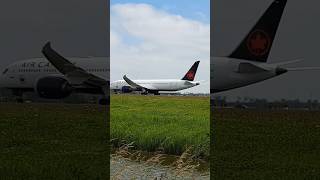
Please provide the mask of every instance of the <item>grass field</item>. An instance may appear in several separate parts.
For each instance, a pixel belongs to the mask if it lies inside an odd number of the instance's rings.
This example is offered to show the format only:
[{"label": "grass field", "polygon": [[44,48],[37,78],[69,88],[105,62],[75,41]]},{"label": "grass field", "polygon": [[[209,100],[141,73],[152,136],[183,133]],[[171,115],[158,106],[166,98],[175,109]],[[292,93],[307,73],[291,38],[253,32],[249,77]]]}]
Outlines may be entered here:
[{"label": "grass field", "polygon": [[245,110],[223,109],[219,109],[214,111],[212,115],[213,121],[212,137],[214,137],[211,151],[212,157],[211,165],[212,169],[211,175],[213,179],[319,179],[320,175],[320,112],[296,111],[282,111],[264,112]]},{"label": "grass field", "polygon": [[136,149],[151,152],[161,150],[168,154],[180,155],[185,151],[187,147],[194,147],[194,153],[200,156],[208,157],[209,153],[210,107],[209,97],[186,97],[164,96],[157,96],[113,95],[111,98],[111,109],[110,113],[111,117],[111,138],[113,141],[114,146],[118,146],[121,141],[125,141],[127,144],[133,142]]},{"label": "grass field", "polygon": [[107,179],[109,170],[109,157],[106,127],[106,112],[105,107],[93,105],[73,105],[51,104],[0,104],[0,179],[100,179]]}]

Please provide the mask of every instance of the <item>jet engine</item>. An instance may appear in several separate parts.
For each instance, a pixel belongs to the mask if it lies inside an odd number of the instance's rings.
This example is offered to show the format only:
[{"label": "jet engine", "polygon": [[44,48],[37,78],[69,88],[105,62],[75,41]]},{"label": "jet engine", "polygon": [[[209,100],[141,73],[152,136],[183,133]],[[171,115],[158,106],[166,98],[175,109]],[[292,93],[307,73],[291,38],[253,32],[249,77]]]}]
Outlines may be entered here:
[{"label": "jet engine", "polygon": [[43,98],[53,99],[57,99],[64,98],[68,96],[72,93],[73,89],[73,88],[65,78],[60,77],[48,76],[50,77],[45,77],[41,78],[37,81],[35,89],[39,96]]},{"label": "jet engine", "polygon": [[124,93],[131,93],[133,90],[134,89],[129,86],[124,86],[121,88],[121,92]]}]

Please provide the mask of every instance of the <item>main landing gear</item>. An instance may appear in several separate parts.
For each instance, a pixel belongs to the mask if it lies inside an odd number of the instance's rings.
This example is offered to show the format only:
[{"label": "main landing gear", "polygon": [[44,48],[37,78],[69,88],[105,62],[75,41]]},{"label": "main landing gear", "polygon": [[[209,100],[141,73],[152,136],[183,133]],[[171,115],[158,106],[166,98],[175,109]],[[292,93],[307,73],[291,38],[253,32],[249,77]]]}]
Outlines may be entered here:
[{"label": "main landing gear", "polygon": [[13,93],[14,96],[16,96],[16,102],[19,103],[24,103],[23,95],[23,91],[19,90],[14,90]]}]

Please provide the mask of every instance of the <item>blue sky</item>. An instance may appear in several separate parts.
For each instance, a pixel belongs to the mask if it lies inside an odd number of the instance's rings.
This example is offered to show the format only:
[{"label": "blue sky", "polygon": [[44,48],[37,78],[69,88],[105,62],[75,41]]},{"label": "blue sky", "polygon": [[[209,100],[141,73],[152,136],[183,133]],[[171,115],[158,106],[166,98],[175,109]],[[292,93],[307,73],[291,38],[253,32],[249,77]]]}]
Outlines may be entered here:
[{"label": "blue sky", "polygon": [[149,4],[159,9],[161,9],[170,13],[180,15],[186,18],[187,18],[203,22],[204,23],[209,23],[210,21],[210,0],[111,0],[111,5],[115,4],[132,3],[144,3]]},{"label": "blue sky", "polygon": [[196,80],[203,83],[199,86],[182,91],[185,92],[196,92],[209,93],[210,89],[210,15],[209,0],[118,0],[111,0],[111,30],[110,34],[111,52],[111,81],[122,79],[124,74],[133,79],[174,79],[181,78],[196,60],[200,60],[201,62],[197,73]]}]

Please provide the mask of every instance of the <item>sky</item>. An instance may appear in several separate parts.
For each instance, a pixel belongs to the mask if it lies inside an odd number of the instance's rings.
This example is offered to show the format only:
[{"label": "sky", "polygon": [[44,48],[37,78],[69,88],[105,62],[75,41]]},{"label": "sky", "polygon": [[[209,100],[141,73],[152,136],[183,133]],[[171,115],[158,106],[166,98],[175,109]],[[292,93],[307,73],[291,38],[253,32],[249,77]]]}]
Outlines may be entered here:
[{"label": "sky", "polygon": [[60,0],[30,0],[26,1],[14,0],[0,2],[0,22],[1,26],[0,31],[0,51],[1,55],[0,62],[0,70],[14,62],[36,57],[43,57],[41,50],[45,43],[50,41],[53,47],[67,57],[74,56],[74,57],[99,56],[105,57],[109,56],[109,49],[108,45],[109,37],[107,2],[103,0],[96,1]]},{"label": "sky", "polygon": [[[205,0],[139,0],[133,1],[113,0],[111,13],[111,79],[121,79],[123,74],[127,74],[131,79],[152,78],[181,78],[196,60],[201,60],[196,80],[206,80],[207,84],[189,90],[209,92],[209,68],[210,36],[212,45],[211,50],[212,56],[224,56],[232,52],[244,36],[270,4],[273,0],[215,0],[212,9],[213,15],[210,19],[209,1]],[[12,0],[0,2],[0,50],[1,54],[0,65],[1,69],[13,62],[29,58],[42,56],[41,48],[47,41],[51,41],[53,47],[66,56],[107,56],[109,52],[108,41],[107,14],[105,1],[49,0],[34,0],[24,1]],[[320,2],[313,0],[307,3],[297,0],[289,0],[288,2],[271,51],[268,62],[279,62],[303,57],[304,61],[291,66],[320,66],[319,54],[320,30],[320,24],[316,21],[320,15],[319,7]],[[309,72],[293,72],[256,84],[218,94],[229,97],[246,96],[273,99],[287,98],[292,99],[304,99],[313,98],[320,99],[320,72],[311,71]],[[166,21],[160,21],[164,16]],[[211,28],[208,26],[211,19]]]},{"label": "sky", "polygon": [[157,0],[153,1],[149,0],[134,0],[130,1],[116,0],[111,1],[110,28],[110,37],[111,81],[122,79],[125,74],[132,79],[181,79],[196,60],[200,60],[200,63],[195,80],[200,80],[205,81],[199,86],[182,91],[182,92],[205,93],[210,93],[210,9],[209,0],[194,1],[192,0],[182,1],[178,0],[174,1],[170,0]]},{"label": "sky", "polygon": [[[302,62],[290,65],[290,67],[300,67],[307,66],[320,67],[319,47],[320,37],[320,24],[316,21],[320,18],[319,1],[312,0],[307,2],[296,0],[289,0],[285,10],[267,62],[271,63],[285,61],[302,58]],[[212,44],[211,49],[212,56],[225,56],[229,55],[248,32],[272,2],[274,0],[215,0],[212,10],[213,14],[212,23],[212,34],[211,38]],[[271,100],[279,100],[283,98],[288,99],[298,99],[302,100],[313,99],[320,99],[320,82],[319,84],[320,71],[309,71],[307,72],[289,72],[278,77],[245,87],[217,94],[215,95],[225,96],[231,98],[241,97],[248,96],[246,97],[265,98]]]}]

